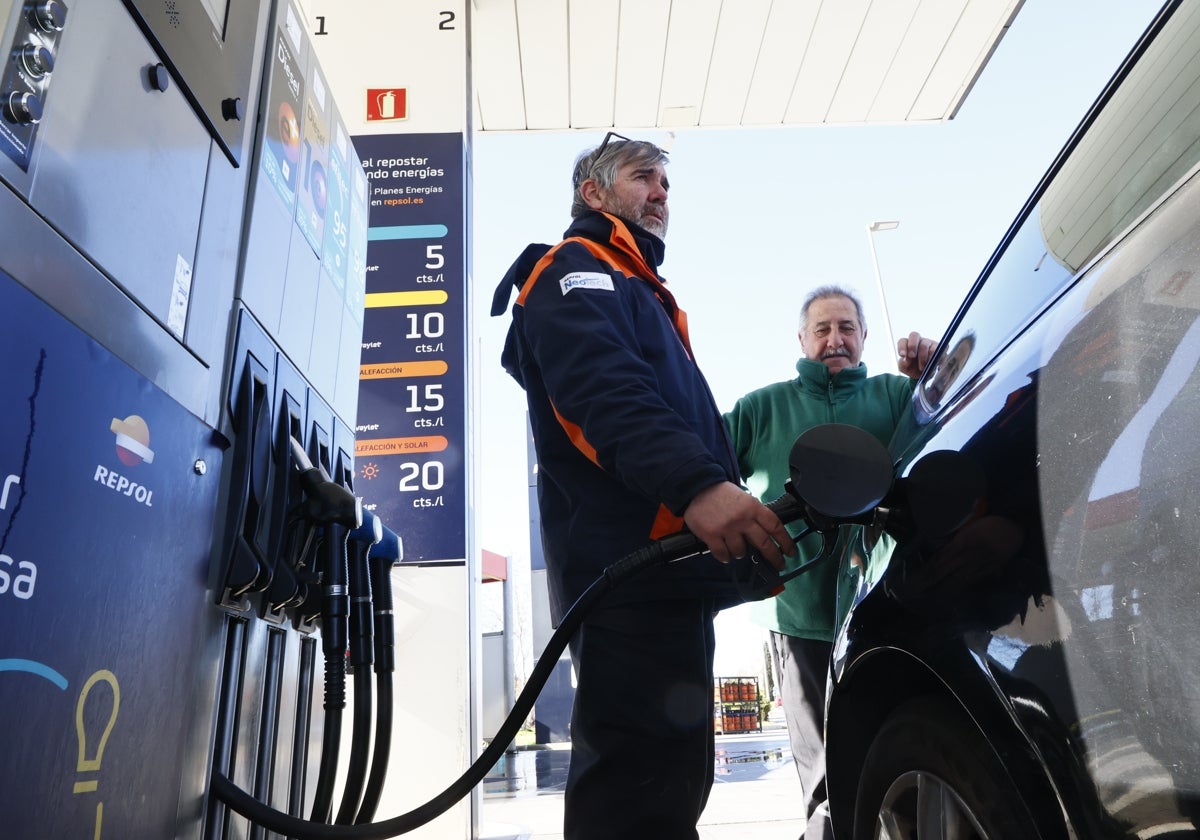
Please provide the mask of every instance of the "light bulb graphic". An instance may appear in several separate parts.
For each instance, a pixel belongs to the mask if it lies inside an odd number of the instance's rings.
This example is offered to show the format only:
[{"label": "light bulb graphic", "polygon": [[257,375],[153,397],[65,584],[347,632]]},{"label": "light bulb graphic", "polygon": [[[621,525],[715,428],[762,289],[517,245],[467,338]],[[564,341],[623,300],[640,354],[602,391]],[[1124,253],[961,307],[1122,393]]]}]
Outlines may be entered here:
[{"label": "light bulb graphic", "polygon": [[[110,670],[102,669],[93,673],[84,684],[77,703],[75,717],[78,746],[77,773],[91,773],[100,771],[104,752],[118,715],[120,703],[120,688],[116,677]],[[108,698],[100,693],[92,704],[110,702],[107,717],[102,713],[104,706],[98,707],[102,714],[94,715],[89,722],[85,715],[85,709],[94,689],[102,683],[108,687]],[[98,788],[98,779],[76,781],[73,790],[75,794],[96,792]],[[103,802],[97,802],[93,839],[100,840],[102,831],[103,811]],[[92,725],[92,721],[102,724],[102,728]]]}]

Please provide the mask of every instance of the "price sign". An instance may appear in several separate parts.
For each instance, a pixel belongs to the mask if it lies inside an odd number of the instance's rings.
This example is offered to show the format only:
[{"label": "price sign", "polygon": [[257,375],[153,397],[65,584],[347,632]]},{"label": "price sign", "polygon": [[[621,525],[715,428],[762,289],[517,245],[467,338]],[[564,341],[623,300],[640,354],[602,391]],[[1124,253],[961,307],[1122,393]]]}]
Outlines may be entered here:
[{"label": "price sign", "polygon": [[[468,475],[466,414],[467,408],[465,189],[467,74],[466,5],[459,0],[366,0],[353,4],[332,0],[308,0],[311,40],[362,164],[367,183],[366,286],[355,448],[355,493],[403,539],[405,561],[464,561],[468,556],[466,522]],[[348,246],[345,258],[354,263],[358,255]]]},{"label": "price sign", "polygon": [[354,140],[369,182],[370,220],[367,253],[367,284],[356,440],[356,490],[383,521],[403,534],[405,561],[460,560],[466,556],[466,303],[463,216],[463,141],[461,133],[359,136]]}]

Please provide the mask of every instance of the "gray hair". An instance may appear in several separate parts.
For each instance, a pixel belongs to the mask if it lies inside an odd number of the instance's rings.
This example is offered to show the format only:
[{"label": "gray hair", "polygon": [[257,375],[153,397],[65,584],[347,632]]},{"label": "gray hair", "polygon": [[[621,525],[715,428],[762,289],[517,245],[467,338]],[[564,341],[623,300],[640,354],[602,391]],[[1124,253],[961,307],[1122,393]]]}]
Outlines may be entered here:
[{"label": "gray hair", "polygon": [[667,152],[651,142],[618,138],[614,136],[609,141],[580,154],[575,163],[573,173],[573,197],[571,209],[571,218],[578,218],[590,209],[581,194],[581,187],[586,180],[595,180],[602,188],[609,189],[615,182],[618,171],[627,164],[647,165],[666,164],[668,160]]},{"label": "gray hair", "polygon": [[861,330],[865,335],[867,328],[862,305],[857,295],[845,287],[831,284],[821,286],[811,291],[805,298],[800,311],[800,331],[804,330],[807,324],[808,315],[811,304],[818,300],[836,297],[842,297],[851,301],[855,307]]}]

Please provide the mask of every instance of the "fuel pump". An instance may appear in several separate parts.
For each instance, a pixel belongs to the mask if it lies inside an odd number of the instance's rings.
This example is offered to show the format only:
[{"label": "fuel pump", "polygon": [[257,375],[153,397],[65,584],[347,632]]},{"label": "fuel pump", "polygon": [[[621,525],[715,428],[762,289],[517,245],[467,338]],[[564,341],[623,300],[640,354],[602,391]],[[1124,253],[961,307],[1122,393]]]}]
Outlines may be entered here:
[{"label": "fuel pump", "polygon": [[[803,520],[806,526],[800,536],[815,533],[822,535],[823,548],[816,558],[781,576],[766,564],[747,557],[733,572],[749,597],[767,597],[784,582],[830,559],[840,525],[853,523],[883,525],[904,522],[891,508],[880,506],[892,487],[891,463],[886,449],[871,434],[849,425],[831,424],[810,429],[798,438],[789,456],[790,476],[785,494],[767,505],[784,523]],[[591,610],[616,586],[623,585],[644,570],[663,563],[680,562],[707,552],[706,546],[686,529],[655,541],[609,565],[563,617],[510,713],[489,745],[463,775],[433,799],[404,814],[376,823],[366,823],[373,813],[360,808],[358,825],[338,826],[300,820],[264,805],[215,771],[211,778],[211,792],[234,810],[269,829],[302,840],[368,840],[398,836],[424,824],[442,814],[480,782],[509,745],[550,675],[558,658]]]}]

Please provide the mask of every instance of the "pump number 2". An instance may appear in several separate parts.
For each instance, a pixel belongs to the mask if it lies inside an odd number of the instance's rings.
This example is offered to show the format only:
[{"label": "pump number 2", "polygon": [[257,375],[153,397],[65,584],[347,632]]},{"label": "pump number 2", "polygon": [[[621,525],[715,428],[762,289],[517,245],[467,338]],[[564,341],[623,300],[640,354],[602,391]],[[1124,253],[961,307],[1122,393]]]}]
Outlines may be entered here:
[{"label": "pump number 2", "polygon": [[439,461],[428,461],[423,463],[408,462],[401,465],[401,478],[399,484],[399,491],[404,492],[438,491],[444,486],[444,465]]}]

